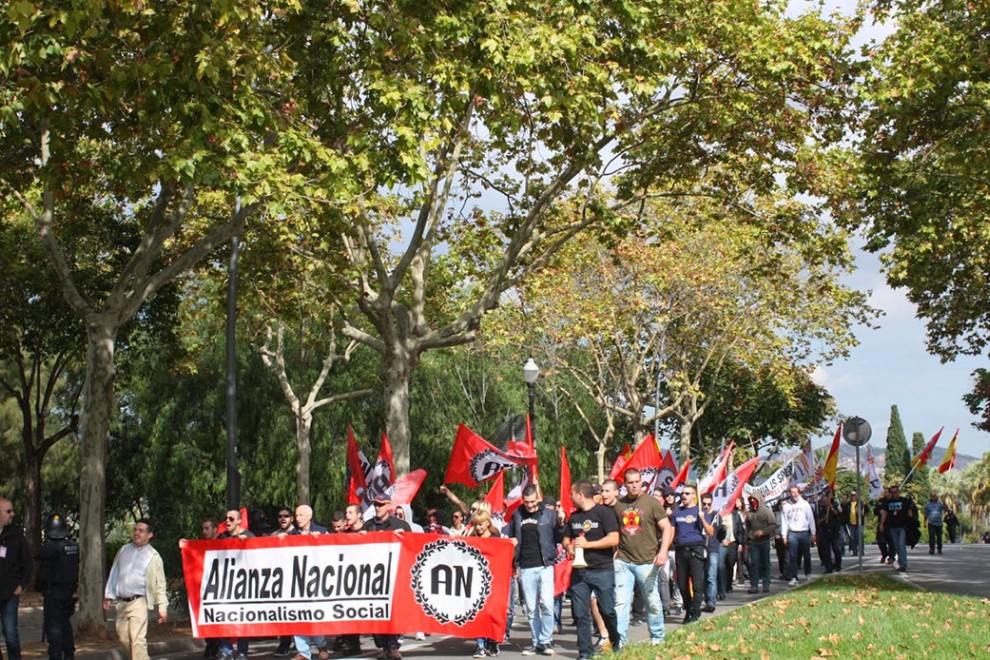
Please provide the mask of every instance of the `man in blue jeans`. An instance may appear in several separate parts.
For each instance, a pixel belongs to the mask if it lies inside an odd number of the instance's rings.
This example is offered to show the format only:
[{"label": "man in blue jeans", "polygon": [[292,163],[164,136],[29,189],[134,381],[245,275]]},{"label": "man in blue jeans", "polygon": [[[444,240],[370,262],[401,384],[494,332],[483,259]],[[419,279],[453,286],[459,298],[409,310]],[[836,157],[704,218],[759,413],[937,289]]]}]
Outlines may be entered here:
[{"label": "man in blue jeans", "polygon": [[906,577],[907,565],[906,529],[909,518],[914,518],[917,514],[911,498],[900,496],[898,485],[891,485],[888,489],[888,495],[885,508],[881,512],[879,527],[880,534],[889,529],[893,544],[893,549],[897,556],[898,564],[897,571]]},{"label": "man in blue jeans", "polygon": [[627,492],[626,496],[618,499],[614,506],[620,529],[620,540],[614,563],[615,573],[617,626],[622,645],[626,644],[634,587],[637,583],[642,591],[647,608],[647,621],[652,644],[661,644],[665,638],[664,619],[658,591],[658,569],[666,563],[674,535],[674,529],[662,504],[642,489],[642,479],[638,468],[628,468],[624,474],[624,482]]},{"label": "man in blue jeans", "polygon": [[572,500],[577,509],[571,516],[565,529],[564,547],[572,558],[579,554],[584,563],[575,562],[571,577],[571,602],[577,625],[579,660],[589,660],[595,655],[596,649],[592,639],[593,618],[591,596],[596,595],[600,614],[607,630],[611,647],[617,649],[620,644],[614,602],[614,573],[613,552],[619,541],[619,526],[613,510],[595,502],[592,484],[585,479],[572,484]]},{"label": "man in blue jeans", "polygon": [[719,512],[713,509],[713,497],[710,493],[702,496],[701,501],[701,513],[706,522],[712,526],[714,533],[706,537],[708,552],[705,569],[705,604],[701,610],[705,612],[714,612],[716,608],[718,585],[718,576],[720,535],[724,538],[725,532]]},{"label": "man in blue jeans", "polygon": [[789,550],[790,579],[789,583],[792,587],[797,584],[801,560],[803,557],[805,579],[810,578],[811,568],[811,555],[810,548],[816,539],[816,522],[813,512],[809,503],[801,497],[800,489],[795,485],[789,488],[790,500],[784,503],[782,507],[782,535],[784,543]]},{"label": "man in blue jeans", "polygon": [[523,651],[523,655],[554,656],[553,643],[554,621],[554,564],[557,553],[557,545],[562,539],[561,530],[558,525],[556,513],[542,504],[537,484],[530,484],[522,490],[522,506],[517,509],[505,531],[505,535],[512,540],[515,546],[515,563],[526,607],[532,640],[532,645]]},{"label": "man in blue jeans", "polygon": [[10,660],[20,660],[21,652],[18,629],[18,613],[19,597],[27,587],[30,577],[32,561],[24,534],[20,527],[13,525],[14,511],[10,499],[0,498],[0,618]]}]

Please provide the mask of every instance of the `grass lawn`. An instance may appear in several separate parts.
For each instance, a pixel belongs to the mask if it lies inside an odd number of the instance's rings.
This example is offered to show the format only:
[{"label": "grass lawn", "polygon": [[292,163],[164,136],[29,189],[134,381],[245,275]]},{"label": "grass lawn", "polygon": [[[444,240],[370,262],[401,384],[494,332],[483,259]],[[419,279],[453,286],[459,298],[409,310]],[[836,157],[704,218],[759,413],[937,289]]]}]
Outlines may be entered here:
[{"label": "grass lawn", "polygon": [[622,658],[663,658],[667,660],[683,658],[851,658],[930,659],[990,656],[990,600],[935,592],[924,592],[887,575],[868,573],[860,575],[835,575],[816,580],[804,587],[689,625],[669,634],[664,646],[630,645]]}]

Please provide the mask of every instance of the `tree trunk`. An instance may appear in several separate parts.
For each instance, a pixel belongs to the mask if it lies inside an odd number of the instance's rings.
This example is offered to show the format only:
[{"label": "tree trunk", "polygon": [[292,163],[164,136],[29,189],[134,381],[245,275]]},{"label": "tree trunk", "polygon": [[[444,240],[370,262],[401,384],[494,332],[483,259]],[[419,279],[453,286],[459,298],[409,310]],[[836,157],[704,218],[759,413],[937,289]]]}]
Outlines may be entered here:
[{"label": "tree trunk", "polygon": [[114,361],[116,330],[101,319],[87,319],[87,360],[83,394],[83,409],[81,423],[82,454],[80,476],[80,544],[81,558],[79,587],[80,607],[79,629],[81,634],[107,636],[102,607],[105,571],[104,560],[104,502],[106,489],[105,474],[108,429],[113,402],[113,388],[115,372]]},{"label": "tree trunk", "polygon": [[[693,427],[693,420],[689,417],[682,417],[680,421],[680,461],[682,462],[690,457],[691,443],[691,435]],[[702,468],[696,465],[695,468]]]},{"label": "tree trunk", "polygon": [[[24,519],[27,543],[32,557],[36,557],[41,546],[42,524],[42,486],[41,467],[43,456],[37,451],[32,431],[29,427],[25,432],[24,441],[27,499]],[[40,434],[43,439],[44,430],[41,420],[39,420]]]},{"label": "tree trunk", "polygon": [[410,467],[410,456],[411,434],[409,412],[409,394],[411,374],[414,366],[414,357],[398,342],[388,343],[384,358],[383,375],[386,415],[386,428],[393,453],[393,458],[397,474],[392,477],[408,473]]},{"label": "tree trunk", "polygon": [[607,448],[607,444],[600,442],[598,447],[595,452],[597,469],[598,483],[604,482],[605,478],[605,455]]},{"label": "tree trunk", "polygon": [[296,410],[297,476],[297,504],[311,504],[311,457],[312,449],[310,437],[313,417],[309,411]]}]

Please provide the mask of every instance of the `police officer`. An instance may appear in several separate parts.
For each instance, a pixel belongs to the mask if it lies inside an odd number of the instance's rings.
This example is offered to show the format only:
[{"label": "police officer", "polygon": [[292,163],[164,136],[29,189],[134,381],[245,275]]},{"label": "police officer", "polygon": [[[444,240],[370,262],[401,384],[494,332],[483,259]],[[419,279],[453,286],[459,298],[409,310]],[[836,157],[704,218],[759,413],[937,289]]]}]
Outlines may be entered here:
[{"label": "police officer", "polygon": [[78,582],[79,564],[79,545],[68,537],[68,530],[64,517],[59,514],[52,514],[46,519],[44,528],[46,540],[38,554],[37,584],[44,597],[44,611],[45,631],[49,644],[49,660],[71,660],[74,656],[74,643],[72,626],[70,620],[75,608],[74,597]]}]

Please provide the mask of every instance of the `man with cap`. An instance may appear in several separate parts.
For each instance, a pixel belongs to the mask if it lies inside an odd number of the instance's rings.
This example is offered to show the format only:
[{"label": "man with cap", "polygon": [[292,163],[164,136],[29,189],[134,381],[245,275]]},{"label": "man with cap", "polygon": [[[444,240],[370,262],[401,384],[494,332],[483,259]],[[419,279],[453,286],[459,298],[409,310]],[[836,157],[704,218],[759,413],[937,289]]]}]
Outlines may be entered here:
[{"label": "man with cap", "polygon": [[[392,505],[391,496],[387,493],[376,496],[373,502],[375,514],[370,520],[365,522],[361,528],[361,532],[391,531],[399,533],[412,531],[408,523],[392,515]],[[375,644],[382,650],[377,657],[383,660],[397,660],[402,658],[400,651],[400,636],[391,634],[375,634],[373,637]]]},{"label": "man with cap", "polygon": [[43,593],[44,621],[45,634],[48,640],[49,660],[69,660],[74,657],[74,644],[73,631],[70,619],[75,609],[74,594],[78,584],[79,562],[79,545],[68,538],[68,529],[64,517],[59,514],[52,514],[46,521],[44,526],[46,539],[37,556],[39,564],[36,580],[38,588]]}]

